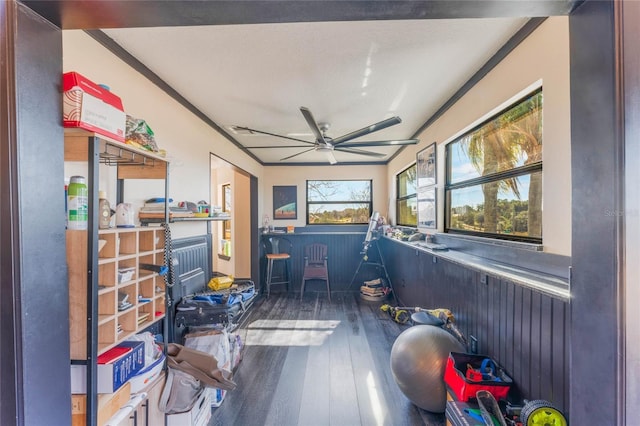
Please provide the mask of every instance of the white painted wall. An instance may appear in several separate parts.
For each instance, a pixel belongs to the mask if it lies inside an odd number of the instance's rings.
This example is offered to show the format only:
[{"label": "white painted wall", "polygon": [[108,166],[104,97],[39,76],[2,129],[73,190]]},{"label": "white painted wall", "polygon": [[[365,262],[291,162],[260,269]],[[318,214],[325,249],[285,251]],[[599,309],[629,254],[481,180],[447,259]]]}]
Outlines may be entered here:
[{"label": "white painted wall", "polygon": [[[395,221],[395,175],[414,162],[416,153],[434,141],[438,143],[439,200],[443,200],[444,166],[444,144],[505,106],[537,84],[542,83],[544,93],[543,170],[543,241],[544,251],[571,256],[571,213],[569,64],[568,18],[554,17],[548,19],[526,40],[439,119],[419,136],[420,144],[408,147],[387,166],[346,166],[264,167],[256,162],[161,91],[154,85],[81,31],[63,31],[64,71],[77,71],[95,81],[106,84],[123,99],[125,110],[131,115],[145,119],[155,132],[160,147],[168,151],[171,162],[170,196],[177,200],[199,201],[209,199],[209,152],[213,153],[258,177],[258,213],[261,224],[264,213],[272,217],[272,186],[277,185],[298,185],[298,219],[291,221],[275,221],[276,226],[305,226],[306,179],[373,179],[374,209]],[[147,181],[127,188],[128,201],[140,202],[146,198],[159,195],[161,188],[150,187]],[[183,224],[173,227],[174,238],[205,233],[204,224]],[[439,227],[442,231],[444,206],[441,201],[438,214]]]},{"label": "white painted wall", "polygon": [[535,87],[543,86],[543,245],[546,252],[571,256],[571,206],[570,131],[569,34],[568,17],[552,17],[547,20],[440,118],[419,135],[420,143],[415,146],[409,146],[388,165],[387,183],[391,198],[395,198],[395,175],[414,162],[416,153],[435,141],[438,145],[438,231],[444,231],[444,195],[445,167],[444,160],[445,144],[514,101]]},{"label": "white painted wall", "polygon": [[[167,150],[170,161],[170,197],[176,201],[185,200],[196,202],[200,200],[209,201],[209,153],[212,152],[229,162],[235,164],[258,178],[258,186],[263,182],[264,168],[213,129],[207,125],[141,75],[83,32],[78,30],[64,30],[63,35],[63,72],[76,71],[95,82],[107,84],[114,93],[121,97],[126,112],[135,117],[144,119],[153,130],[159,147]],[[127,181],[126,200],[140,206],[144,199],[165,194],[161,183],[150,181]],[[203,234],[207,231],[205,223],[180,223],[172,227],[173,238]],[[101,182],[101,187],[109,191],[110,200],[115,200],[115,187],[108,182]],[[259,193],[259,207],[263,204]]]},{"label": "white painted wall", "polygon": [[234,180],[232,188],[233,208],[232,235],[232,257],[234,265],[234,276],[241,278],[251,278],[251,236],[250,217],[251,213],[250,198],[250,180],[248,176],[235,172],[234,175]]}]

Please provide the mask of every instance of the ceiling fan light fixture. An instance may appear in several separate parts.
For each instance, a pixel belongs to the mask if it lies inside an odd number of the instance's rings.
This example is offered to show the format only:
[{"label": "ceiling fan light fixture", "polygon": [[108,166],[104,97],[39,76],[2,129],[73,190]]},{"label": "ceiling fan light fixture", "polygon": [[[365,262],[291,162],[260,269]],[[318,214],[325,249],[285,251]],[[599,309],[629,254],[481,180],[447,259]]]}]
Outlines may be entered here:
[{"label": "ceiling fan light fixture", "polygon": [[322,152],[331,152],[335,149],[334,148],[333,146],[329,144],[324,144],[326,145],[318,145],[316,149],[317,151]]},{"label": "ceiling fan light fixture", "polygon": [[337,161],[334,155],[333,150],[325,150],[326,154],[327,152],[327,157],[330,164],[333,165],[337,163]]}]

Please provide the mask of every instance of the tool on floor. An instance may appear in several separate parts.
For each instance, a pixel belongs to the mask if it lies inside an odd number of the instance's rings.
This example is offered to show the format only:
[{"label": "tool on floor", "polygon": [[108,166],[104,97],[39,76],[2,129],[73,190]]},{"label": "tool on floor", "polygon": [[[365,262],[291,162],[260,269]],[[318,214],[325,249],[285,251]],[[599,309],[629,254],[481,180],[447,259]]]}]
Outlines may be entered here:
[{"label": "tool on floor", "polygon": [[410,318],[409,312],[406,308],[394,307],[387,304],[383,304],[380,309],[384,312],[387,312],[395,322],[402,324],[407,323]]},{"label": "tool on floor", "polygon": [[419,307],[393,307],[390,305],[386,304],[381,306],[381,310],[385,312],[389,312],[391,314],[396,311],[406,311],[408,315],[410,312],[415,313],[422,312],[426,313],[436,318],[441,320],[443,324],[454,320],[454,317],[452,313],[449,309],[442,308],[432,309],[427,309]]},{"label": "tool on floor", "polygon": [[[384,312],[388,312],[393,320],[401,324],[405,324],[411,319],[417,318],[418,313],[423,313],[429,315],[429,320],[428,325],[432,325],[441,326],[451,333],[462,343],[467,347],[467,342],[465,337],[459,330],[455,324],[455,318],[453,314],[450,310],[445,308],[427,309],[419,307],[393,307],[387,304],[383,304],[380,309]],[[426,323],[424,320],[416,321],[413,322]]]}]

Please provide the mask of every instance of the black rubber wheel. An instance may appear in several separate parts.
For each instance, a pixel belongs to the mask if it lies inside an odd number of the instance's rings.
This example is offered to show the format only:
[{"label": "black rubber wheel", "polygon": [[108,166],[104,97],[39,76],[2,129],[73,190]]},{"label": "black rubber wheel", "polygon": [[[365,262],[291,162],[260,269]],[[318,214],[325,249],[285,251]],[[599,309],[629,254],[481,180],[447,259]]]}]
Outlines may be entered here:
[{"label": "black rubber wheel", "polygon": [[547,400],[534,400],[532,401],[528,401],[522,408],[520,416],[523,426],[567,426],[568,424],[563,414]]}]

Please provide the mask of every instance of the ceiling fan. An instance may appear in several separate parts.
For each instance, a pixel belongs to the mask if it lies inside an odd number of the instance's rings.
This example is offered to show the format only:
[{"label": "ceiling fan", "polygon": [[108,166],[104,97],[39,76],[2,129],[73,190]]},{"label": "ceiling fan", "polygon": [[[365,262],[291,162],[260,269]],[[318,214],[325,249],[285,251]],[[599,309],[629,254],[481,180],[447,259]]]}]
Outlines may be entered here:
[{"label": "ceiling fan", "polygon": [[330,125],[327,123],[317,123],[310,110],[305,107],[300,107],[300,110],[316,139],[312,142],[300,139],[258,130],[240,126],[233,126],[234,130],[246,131],[250,133],[255,133],[268,135],[301,142],[306,145],[249,146],[247,146],[248,149],[273,148],[308,148],[295,154],[279,159],[282,161],[290,159],[310,151],[316,151],[325,153],[330,164],[336,164],[337,161],[334,155],[334,151],[339,151],[379,158],[385,156],[386,154],[360,149],[362,147],[405,145],[417,144],[417,139],[349,142],[349,141],[400,123],[401,119],[397,116],[389,118],[379,122],[341,136],[336,138],[332,138],[326,135]]}]

